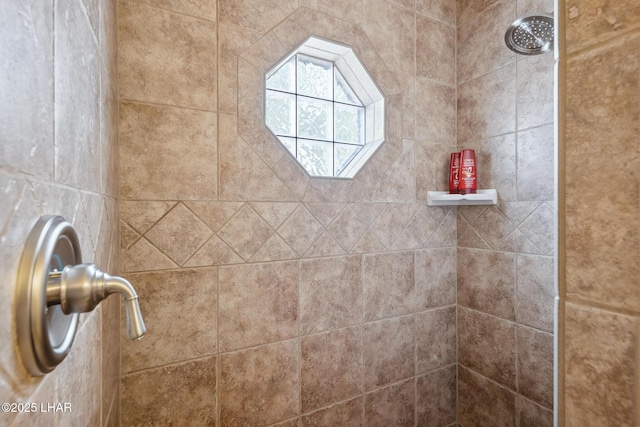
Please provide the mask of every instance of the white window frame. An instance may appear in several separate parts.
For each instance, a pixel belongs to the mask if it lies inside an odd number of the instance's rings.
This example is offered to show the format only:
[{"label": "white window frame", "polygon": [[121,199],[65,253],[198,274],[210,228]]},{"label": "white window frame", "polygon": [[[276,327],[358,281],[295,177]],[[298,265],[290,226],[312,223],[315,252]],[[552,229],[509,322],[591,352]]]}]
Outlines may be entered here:
[{"label": "white window frame", "polygon": [[[303,167],[306,173],[315,178],[336,178],[353,179],[366,163],[383,143],[385,139],[385,98],[373,79],[350,47],[314,36],[312,36],[275,65],[269,69],[265,75],[265,103],[264,108],[266,113],[266,81],[270,75],[276,71],[294,56],[300,54],[332,62],[344,78],[363,105],[365,113],[365,138],[363,147],[341,172],[338,176],[313,176]],[[288,155],[293,155],[287,149]],[[272,132],[265,122],[265,126]]]}]

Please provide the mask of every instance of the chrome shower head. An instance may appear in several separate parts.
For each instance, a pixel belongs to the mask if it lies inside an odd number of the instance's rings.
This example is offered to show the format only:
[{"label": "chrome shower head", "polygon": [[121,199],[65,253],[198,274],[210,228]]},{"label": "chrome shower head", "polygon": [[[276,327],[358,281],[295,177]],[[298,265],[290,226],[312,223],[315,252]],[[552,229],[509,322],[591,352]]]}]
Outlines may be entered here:
[{"label": "chrome shower head", "polygon": [[508,48],[519,54],[530,55],[535,55],[545,53],[553,49],[554,31],[554,22],[553,15],[547,14],[535,14],[521,17],[510,25],[505,34],[505,42]]}]

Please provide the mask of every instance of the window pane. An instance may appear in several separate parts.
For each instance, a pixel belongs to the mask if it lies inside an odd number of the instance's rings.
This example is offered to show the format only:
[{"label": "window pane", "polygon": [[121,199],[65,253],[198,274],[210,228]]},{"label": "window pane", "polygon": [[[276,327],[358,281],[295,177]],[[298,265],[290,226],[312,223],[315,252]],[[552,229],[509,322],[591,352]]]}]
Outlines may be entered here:
[{"label": "window pane", "polygon": [[298,93],[304,95],[330,100],[333,100],[333,71],[332,73],[333,63],[315,58],[298,55]]},{"label": "window pane", "polygon": [[362,148],[362,146],[345,144],[339,144],[334,144],[335,156],[335,176],[339,176],[342,171]]},{"label": "window pane", "polygon": [[327,140],[332,140],[333,130],[333,116],[332,109],[333,103],[304,97],[298,97],[298,137]]},{"label": "window pane", "polygon": [[351,106],[339,104],[335,104],[335,116],[334,120],[335,134],[335,141],[364,145],[364,109],[360,107]]},{"label": "window pane", "polygon": [[355,105],[362,106],[362,104],[356,95],[353,91],[337,68],[335,68],[335,91],[334,93],[335,101],[351,104]]},{"label": "window pane", "polygon": [[333,142],[314,141],[299,139],[298,142],[298,154],[297,159],[311,176],[333,176]]},{"label": "window pane", "polygon": [[295,56],[294,56],[273,73],[269,76],[267,76],[266,83],[266,88],[271,89],[295,93],[295,70],[294,66],[295,62]]},{"label": "window pane", "polygon": [[295,136],[295,96],[289,94],[267,90],[266,109],[266,124],[269,129],[277,135]]},{"label": "window pane", "polygon": [[296,156],[296,139],[294,138],[282,137],[277,137],[280,141],[295,158]]}]

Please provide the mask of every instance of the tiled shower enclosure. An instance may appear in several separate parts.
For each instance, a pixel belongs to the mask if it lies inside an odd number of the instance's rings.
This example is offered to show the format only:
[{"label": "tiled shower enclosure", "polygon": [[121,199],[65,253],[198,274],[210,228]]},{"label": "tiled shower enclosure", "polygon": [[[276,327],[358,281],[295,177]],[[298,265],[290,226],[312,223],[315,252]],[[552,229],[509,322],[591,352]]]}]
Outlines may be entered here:
[{"label": "tiled shower enclosure", "polygon": [[[122,342],[122,425],[174,422],[187,418],[209,425],[452,425],[458,421],[467,427],[485,423],[550,425],[552,404],[553,190],[553,57],[518,58],[502,44],[503,29],[528,7],[513,0],[485,6],[479,2],[384,0],[315,1],[307,0],[197,2],[123,0],[119,5],[120,177],[120,217],[123,273],[138,287],[150,332],[142,342]],[[312,34],[351,46],[386,97],[387,137],[384,144],[354,180],[310,179],[264,125],[264,73]],[[497,188],[502,202],[496,207],[459,209],[426,207],[426,190],[445,190],[449,152],[470,147],[478,152],[481,188]]]}]

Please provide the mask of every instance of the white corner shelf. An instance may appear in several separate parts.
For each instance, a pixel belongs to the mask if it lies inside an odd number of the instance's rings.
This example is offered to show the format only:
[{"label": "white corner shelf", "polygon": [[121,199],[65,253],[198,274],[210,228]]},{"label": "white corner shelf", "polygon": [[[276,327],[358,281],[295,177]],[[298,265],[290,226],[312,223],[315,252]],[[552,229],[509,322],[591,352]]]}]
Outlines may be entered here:
[{"label": "white corner shelf", "polygon": [[427,191],[427,206],[447,206],[470,205],[497,205],[497,189],[485,189],[483,190],[479,190],[474,194],[468,194],[464,195],[460,194],[450,194],[444,191]]}]

